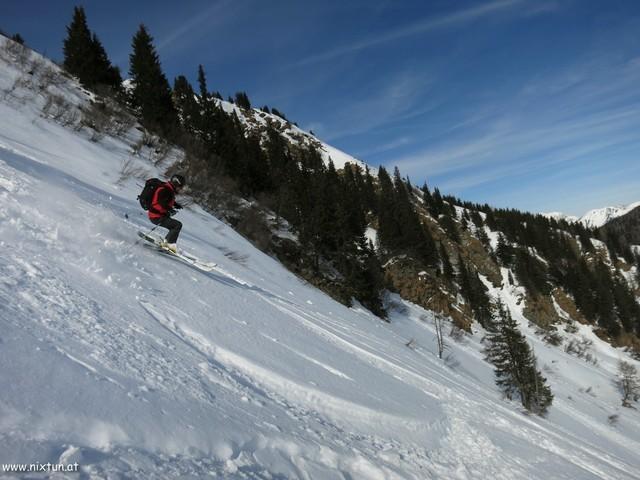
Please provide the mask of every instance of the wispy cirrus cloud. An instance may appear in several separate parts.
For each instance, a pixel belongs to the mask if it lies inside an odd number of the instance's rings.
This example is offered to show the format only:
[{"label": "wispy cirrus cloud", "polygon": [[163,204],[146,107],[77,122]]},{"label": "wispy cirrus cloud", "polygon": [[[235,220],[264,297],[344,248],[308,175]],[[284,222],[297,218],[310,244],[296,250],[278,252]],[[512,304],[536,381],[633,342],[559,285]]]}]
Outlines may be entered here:
[{"label": "wispy cirrus cloud", "polygon": [[[359,92],[347,100],[343,99],[326,107],[331,111],[330,121],[325,124],[325,128],[319,132],[323,140],[331,142],[386,128],[391,123],[409,119],[427,113],[440,104],[440,100],[434,97],[429,98],[429,92],[436,79],[426,68],[407,68],[402,70],[389,72],[368,84],[362,85]],[[357,83],[358,79],[352,81]]]},{"label": "wispy cirrus cloud", "polygon": [[525,175],[539,178],[564,168],[589,172],[589,162],[599,158],[601,164],[603,155],[615,155],[631,148],[640,148],[640,137],[636,134],[640,126],[640,94],[635,86],[640,82],[640,63],[635,57],[611,59],[608,55],[594,54],[581,62],[554,74],[534,79],[510,95],[503,93],[490,99],[491,104],[470,106],[469,110],[474,116],[481,112],[482,122],[474,121],[437,145],[431,145],[390,161],[414,177],[419,174],[438,178],[441,186],[458,192],[484,184]]},{"label": "wispy cirrus cloud", "polygon": [[157,50],[162,52],[166,55],[172,54],[188,46],[187,40],[192,41],[209,32],[218,24],[222,24],[227,21],[229,17],[233,12],[234,1],[230,0],[213,1],[210,6],[194,15],[186,21],[181,23],[174,29],[157,40]]},{"label": "wispy cirrus cloud", "polygon": [[360,39],[352,43],[340,46],[316,55],[310,56],[298,62],[295,66],[303,66],[331,60],[349,54],[361,51],[379,45],[416,35],[430,32],[439,29],[453,27],[477,20],[499,12],[508,10],[524,2],[524,0],[495,0],[485,4],[434,18],[430,18],[383,34],[379,34]]}]

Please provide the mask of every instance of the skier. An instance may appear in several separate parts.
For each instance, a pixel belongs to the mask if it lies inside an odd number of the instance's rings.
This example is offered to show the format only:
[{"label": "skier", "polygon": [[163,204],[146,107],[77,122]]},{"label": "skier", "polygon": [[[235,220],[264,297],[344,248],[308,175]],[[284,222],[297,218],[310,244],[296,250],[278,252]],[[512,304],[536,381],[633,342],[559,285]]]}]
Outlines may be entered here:
[{"label": "skier", "polygon": [[176,243],[182,227],[182,223],[172,218],[176,211],[183,208],[179,203],[175,201],[175,195],[180,192],[186,183],[184,176],[176,174],[171,177],[169,181],[164,183],[157,187],[153,195],[148,211],[148,216],[151,222],[169,230],[161,246],[176,253],[177,249]]}]

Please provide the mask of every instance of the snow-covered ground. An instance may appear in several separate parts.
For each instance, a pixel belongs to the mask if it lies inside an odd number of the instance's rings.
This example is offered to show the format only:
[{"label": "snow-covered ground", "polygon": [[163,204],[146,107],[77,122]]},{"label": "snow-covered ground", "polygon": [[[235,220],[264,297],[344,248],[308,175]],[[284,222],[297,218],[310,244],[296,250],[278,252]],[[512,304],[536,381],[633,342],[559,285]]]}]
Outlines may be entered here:
[{"label": "snow-covered ground", "polygon": [[[585,326],[570,336],[591,338],[597,366],[543,343],[521,314],[517,317],[530,340],[556,397],[547,419],[526,415],[517,403],[504,400],[494,384],[492,367],[483,360],[480,330],[455,341],[447,336],[445,359],[438,359],[432,314],[393,295],[389,299],[391,323],[381,321],[362,308],[346,308],[294,276],[273,259],[255,249],[233,229],[194,205],[180,212],[177,218],[185,223],[179,247],[218,266],[208,273],[136,244],[136,230],[151,228],[135,200],[140,189],[134,178],[118,183],[119,168],[130,157],[135,130],[124,140],[108,138],[92,143],[86,131],[75,132],[39,115],[45,98],[17,88],[11,98],[0,101],[0,284],[0,463],[80,463],[78,478],[178,478],[427,479],[635,479],[640,472],[640,413],[622,408],[614,379],[616,362],[626,355],[599,341]],[[0,90],[13,85],[20,74],[4,62],[0,66]],[[518,314],[518,287],[493,290]],[[68,84],[55,87],[71,101],[86,102],[85,96]],[[158,174],[141,155],[133,164]],[[616,425],[609,424],[610,415],[619,415]]]}]

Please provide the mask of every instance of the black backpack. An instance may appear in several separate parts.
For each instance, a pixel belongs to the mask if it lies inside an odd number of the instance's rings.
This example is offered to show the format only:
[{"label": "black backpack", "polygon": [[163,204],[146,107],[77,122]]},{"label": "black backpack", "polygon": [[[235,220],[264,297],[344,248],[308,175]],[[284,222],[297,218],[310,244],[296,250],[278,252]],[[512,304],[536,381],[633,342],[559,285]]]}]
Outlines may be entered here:
[{"label": "black backpack", "polygon": [[155,193],[157,189],[166,183],[157,178],[153,178],[146,180],[145,185],[142,191],[138,197],[137,197],[141,206],[145,210],[149,210]]}]

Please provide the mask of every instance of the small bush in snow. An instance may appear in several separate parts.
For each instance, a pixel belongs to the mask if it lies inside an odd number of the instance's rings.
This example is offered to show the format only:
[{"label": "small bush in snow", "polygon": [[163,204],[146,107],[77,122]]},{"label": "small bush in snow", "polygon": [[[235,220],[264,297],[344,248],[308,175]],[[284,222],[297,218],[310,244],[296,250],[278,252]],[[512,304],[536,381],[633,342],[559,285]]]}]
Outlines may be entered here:
[{"label": "small bush in snow", "polygon": [[593,344],[593,341],[583,337],[579,339],[574,339],[568,342],[565,346],[564,350],[568,353],[577,356],[578,358],[582,358],[586,361],[595,365],[598,363],[597,359],[594,354],[591,353],[591,348]]},{"label": "small bush in snow", "polygon": [[563,343],[563,339],[561,335],[554,329],[555,330],[550,330],[544,333],[543,340],[547,343],[554,346],[558,346],[562,344]]},{"label": "small bush in snow", "polygon": [[47,93],[45,99],[45,103],[42,109],[43,116],[52,119],[63,126],[69,126],[77,124],[80,116],[77,108],[62,96],[57,94]]},{"label": "small bush in snow", "polygon": [[565,327],[565,331],[568,333],[574,334],[578,332],[578,328],[575,322],[569,322]]},{"label": "small bush in snow", "polygon": [[454,323],[451,328],[449,335],[454,341],[458,342],[458,343],[463,341],[465,337],[465,331],[461,328],[457,326]]},{"label": "small bush in snow", "polygon": [[609,416],[608,417],[608,423],[613,426],[616,426],[619,420],[619,415],[617,414],[613,414]]},{"label": "small bush in snow", "polygon": [[23,45],[17,42],[11,40],[7,40],[5,45],[1,52],[2,58],[11,62],[13,62],[21,68],[22,71],[27,70],[28,62],[31,55],[29,49]]},{"label": "small bush in snow", "polygon": [[457,368],[460,364],[460,361],[455,357],[453,353],[448,353],[444,358],[445,365],[450,368],[453,369]]},{"label": "small bush in snow", "polygon": [[640,398],[640,381],[638,378],[638,372],[636,367],[629,363],[622,360],[618,362],[618,380],[617,382],[623,394],[622,403],[624,407],[632,408],[631,402],[637,402]]},{"label": "small bush in snow", "polygon": [[236,226],[237,231],[252,241],[256,247],[262,251],[267,251],[271,243],[271,233],[264,216],[256,207],[249,207],[243,214]]},{"label": "small bush in snow", "polygon": [[148,173],[143,167],[136,166],[135,161],[131,156],[125,160],[123,160],[120,169],[119,173],[119,177],[116,184],[121,185],[127,180],[131,178],[138,178],[143,179],[148,177]]}]

